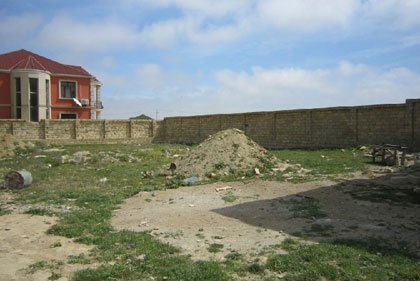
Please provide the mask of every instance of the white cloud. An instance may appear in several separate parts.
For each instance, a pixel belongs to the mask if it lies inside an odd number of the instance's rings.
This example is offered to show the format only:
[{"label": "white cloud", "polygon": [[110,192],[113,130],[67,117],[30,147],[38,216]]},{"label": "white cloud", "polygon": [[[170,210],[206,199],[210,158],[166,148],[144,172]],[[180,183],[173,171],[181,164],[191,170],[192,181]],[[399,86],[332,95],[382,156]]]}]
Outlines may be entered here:
[{"label": "white cloud", "polygon": [[134,4],[144,7],[144,6],[152,8],[166,8],[172,6],[177,7],[186,14],[205,17],[222,17],[231,14],[236,14],[242,12],[247,9],[252,5],[252,1],[246,0],[233,0],[225,1],[203,0],[122,0],[125,4],[130,6]]},{"label": "white cloud", "polygon": [[242,72],[235,73],[227,70],[218,72],[214,75],[219,83],[219,92],[223,94],[226,99],[230,99],[229,104],[236,104],[246,101],[248,106],[244,107],[245,110],[270,110],[291,108],[336,106],[345,105],[359,105],[377,103],[401,103],[407,98],[417,98],[420,91],[420,75],[405,68],[398,68],[382,71],[364,65],[342,62],[337,68],[312,70],[302,69],[273,69],[253,68],[250,74]]},{"label": "white cloud", "polygon": [[118,48],[119,49],[132,48],[136,46],[140,40],[140,36],[134,26],[121,24],[116,22],[108,21],[97,21],[90,23],[85,23],[79,20],[73,19],[66,16],[57,16],[44,26],[40,32],[38,39],[38,43],[45,47],[52,47],[68,50],[86,50],[94,51]]},{"label": "white cloud", "polygon": [[373,22],[377,22],[379,21],[391,28],[402,29],[408,29],[415,28],[420,26],[420,0],[369,0],[364,3],[363,8],[363,17]]},{"label": "white cloud", "polygon": [[[189,76],[183,73],[184,80],[179,80],[170,73],[155,65],[144,65],[139,68],[146,79],[154,79],[165,75],[165,82],[171,85],[158,89],[151,95],[146,95],[145,85],[138,84],[138,95],[118,97],[120,111],[115,108],[110,109],[108,118],[113,118],[117,113],[129,118],[128,113],[136,112],[150,114],[157,108],[160,113],[159,117],[166,116],[227,113],[307,108],[393,103],[404,103],[407,98],[417,98],[420,91],[420,74],[405,68],[395,68],[387,70],[381,70],[365,65],[344,61],[333,68],[316,69],[290,68],[278,68],[268,69],[254,66],[249,72],[237,72],[230,70],[221,70],[214,73],[215,83],[212,87],[199,86],[194,75]],[[113,99],[108,96],[104,99]]]},{"label": "white cloud", "polygon": [[267,0],[258,1],[258,11],[263,22],[270,24],[280,29],[308,31],[316,30],[320,28],[342,26],[348,25],[357,10],[358,10],[360,1],[358,0],[337,0],[333,1],[327,0],[307,0],[289,1]]},{"label": "white cloud", "polygon": [[0,22],[0,38],[2,38],[2,46],[6,45],[19,44],[22,42],[27,42],[32,39],[33,36],[36,35],[37,31],[42,22],[42,18],[38,15],[34,14],[22,14],[14,16],[4,16]]},{"label": "white cloud", "polygon": [[143,88],[149,91],[161,91],[164,87],[167,79],[165,76],[165,74],[159,65],[155,64],[142,64],[137,68],[136,75],[136,81],[132,81],[135,83],[139,83],[141,88]]},{"label": "white cloud", "polygon": [[[346,33],[356,28],[361,29],[370,28],[385,32],[390,29],[409,29],[415,27],[420,27],[420,0],[408,0],[404,1],[390,0],[372,0],[363,2],[359,0],[304,0],[284,1],[272,0],[248,1],[176,0],[124,0],[126,5],[135,3],[140,7],[144,6],[157,11],[166,7],[176,7],[181,11],[161,20],[153,20],[139,24],[131,18],[126,19],[117,17],[105,19],[81,20],[65,15],[59,15],[54,17],[41,28],[37,39],[38,45],[63,49],[84,51],[123,50],[141,47],[168,49],[180,45],[190,44],[209,48],[242,40],[264,32],[270,31],[272,36],[280,37],[286,33],[291,33],[298,37],[306,36],[307,32],[318,33],[327,30],[336,30]],[[0,25],[0,32],[11,34],[15,31],[24,30],[31,30],[32,26],[37,26],[37,17],[29,18],[20,30],[17,26],[21,26],[19,17],[6,19],[6,24]],[[14,26],[9,32],[6,26]],[[273,28],[278,31],[272,33]],[[414,36],[412,33],[405,36]]]}]

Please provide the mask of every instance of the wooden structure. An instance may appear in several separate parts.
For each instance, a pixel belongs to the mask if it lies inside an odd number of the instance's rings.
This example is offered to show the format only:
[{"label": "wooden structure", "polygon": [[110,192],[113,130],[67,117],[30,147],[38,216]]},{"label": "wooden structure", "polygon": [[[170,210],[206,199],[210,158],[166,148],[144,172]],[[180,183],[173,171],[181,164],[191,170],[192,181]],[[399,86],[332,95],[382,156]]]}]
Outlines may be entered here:
[{"label": "wooden structure", "polygon": [[[376,164],[376,157],[381,157],[381,159],[380,163],[391,166],[396,165],[400,162],[399,165],[404,165],[405,159],[407,153],[408,147],[406,147],[399,145],[385,144],[381,144],[383,145],[377,145],[373,148],[372,153],[372,162]],[[401,152],[401,155],[399,155],[399,152]],[[398,157],[399,159],[401,161],[398,161]]]}]

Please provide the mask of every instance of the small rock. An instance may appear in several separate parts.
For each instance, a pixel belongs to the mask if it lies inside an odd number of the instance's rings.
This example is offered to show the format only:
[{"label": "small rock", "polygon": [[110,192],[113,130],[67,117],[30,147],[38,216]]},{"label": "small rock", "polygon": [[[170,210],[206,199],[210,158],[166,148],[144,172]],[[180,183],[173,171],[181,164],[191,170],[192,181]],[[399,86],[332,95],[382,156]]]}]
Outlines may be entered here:
[{"label": "small rock", "polygon": [[102,177],[99,181],[102,183],[106,183],[108,180],[105,176],[103,179]]},{"label": "small rock", "polygon": [[137,261],[144,261],[146,256],[143,254],[144,255],[140,255],[135,258]]},{"label": "small rock", "polygon": [[255,175],[259,176],[260,174],[261,176],[260,170],[257,168],[254,169]]}]

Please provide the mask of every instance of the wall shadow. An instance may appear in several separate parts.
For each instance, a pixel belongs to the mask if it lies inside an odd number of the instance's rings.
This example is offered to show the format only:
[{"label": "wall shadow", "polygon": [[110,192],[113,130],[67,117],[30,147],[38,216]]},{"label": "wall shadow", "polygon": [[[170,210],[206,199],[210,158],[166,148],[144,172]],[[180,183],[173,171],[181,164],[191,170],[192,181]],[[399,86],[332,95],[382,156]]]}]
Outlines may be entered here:
[{"label": "wall shadow", "polygon": [[390,249],[400,249],[403,254],[420,258],[420,196],[419,191],[420,167],[412,167],[401,171],[384,175],[371,179],[356,179],[329,186],[325,186],[296,194],[264,200],[257,200],[212,210],[214,212],[227,217],[234,218],[251,225],[286,233],[314,241],[333,241],[340,243],[347,243],[353,240],[359,240],[359,244],[366,248],[379,246],[371,243],[381,243]]}]

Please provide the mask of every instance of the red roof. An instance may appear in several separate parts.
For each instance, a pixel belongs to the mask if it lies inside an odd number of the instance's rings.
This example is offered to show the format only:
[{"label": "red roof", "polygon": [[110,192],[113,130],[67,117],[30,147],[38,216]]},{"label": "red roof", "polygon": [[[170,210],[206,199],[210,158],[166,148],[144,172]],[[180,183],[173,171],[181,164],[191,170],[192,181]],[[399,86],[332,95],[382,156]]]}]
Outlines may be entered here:
[{"label": "red roof", "polygon": [[40,70],[49,72],[54,75],[72,75],[90,77],[94,77],[92,75],[80,66],[66,65],[25,50],[21,48],[21,50],[0,54],[0,70],[12,71],[13,70]]}]

